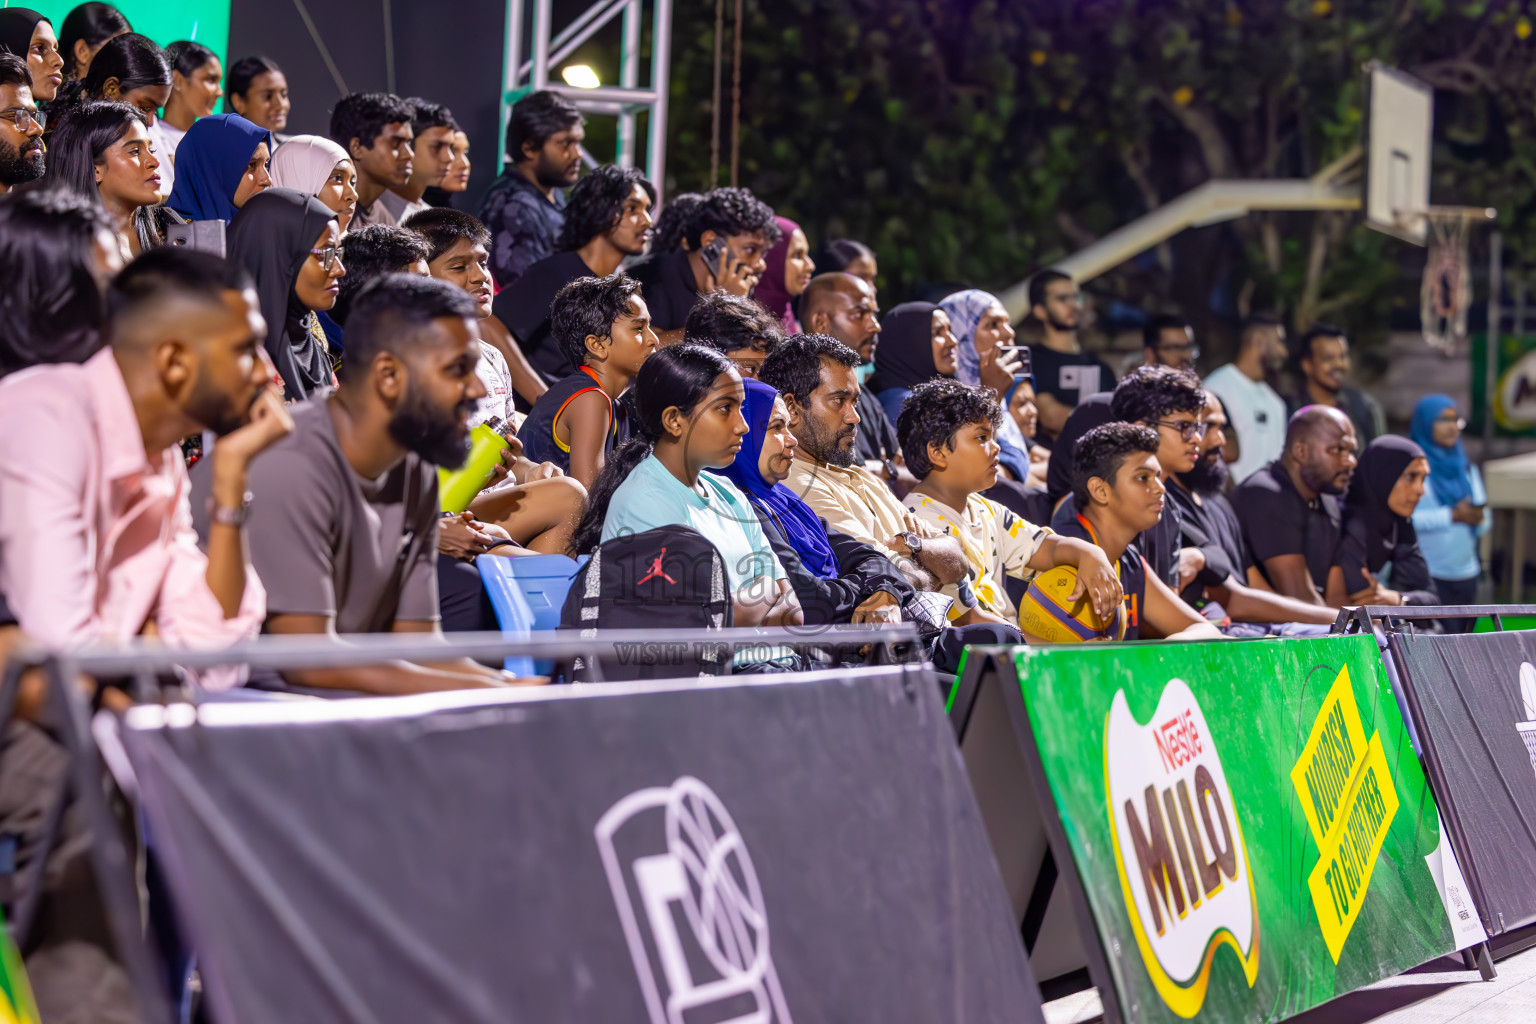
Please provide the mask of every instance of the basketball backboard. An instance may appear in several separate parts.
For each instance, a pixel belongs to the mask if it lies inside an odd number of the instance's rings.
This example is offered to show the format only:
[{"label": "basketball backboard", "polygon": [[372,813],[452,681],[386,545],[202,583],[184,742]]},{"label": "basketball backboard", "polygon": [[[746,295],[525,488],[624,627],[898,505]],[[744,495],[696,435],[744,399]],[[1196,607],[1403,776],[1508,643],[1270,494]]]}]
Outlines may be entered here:
[{"label": "basketball backboard", "polygon": [[1429,206],[1433,108],[1433,92],[1429,86],[1410,76],[1372,61],[1368,68],[1364,210],[1369,227],[1420,245],[1427,244],[1428,224],[1424,213]]}]

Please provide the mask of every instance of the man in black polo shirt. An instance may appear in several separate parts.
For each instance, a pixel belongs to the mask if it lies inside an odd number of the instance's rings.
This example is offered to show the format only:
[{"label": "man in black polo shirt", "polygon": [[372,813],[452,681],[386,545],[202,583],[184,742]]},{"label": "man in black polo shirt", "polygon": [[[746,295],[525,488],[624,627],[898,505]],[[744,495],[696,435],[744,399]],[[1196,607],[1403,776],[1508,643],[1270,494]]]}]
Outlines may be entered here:
[{"label": "man in black polo shirt", "polygon": [[1256,569],[1275,592],[1315,605],[1324,605],[1322,594],[1340,533],[1340,511],[1337,495],[1345,494],[1357,463],[1357,443],[1353,424],[1344,413],[1335,408],[1315,405],[1298,410],[1289,420],[1283,457],[1251,475],[1233,492],[1232,503]]},{"label": "man in black polo shirt", "polygon": [[766,254],[781,235],[773,211],[745,188],[725,187],[711,190],[688,224],[685,251],[656,254],[629,269],[630,275],[641,282],[643,294],[653,318],[653,325],[663,345],[680,343],[688,314],[701,294],[719,290],[747,298],[767,267]]},{"label": "man in black polo shirt", "polygon": [[585,277],[606,277],[616,272],[626,257],[642,255],[651,232],[656,189],[637,169],[604,164],[580,179],[569,194],[555,252],[533,264],[519,279],[496,294],[492,312],[512,333],[530,364],[550,387],[577,371],[550,333],[552,300],[568,282]]},{"label": "man in black polo shirt", "polygon": [[1099,546],[1117,567],[1126,602],[1126,640],[1140,639],[1144,627],[1150,635],[1174,640],[1217,639],[1223,635],[1149,570],[1135,540],[1160,520],[1164,511],[1165,491],[1157,455],[1161,443],[1156,430],[1132,423],[1110,423],[1092,429],[1077,442],[1071,495],[1079,510],[1071,522],[1052,527],[1058,534],[1085,539]]},{"label": "man in black polo shirt", "polygon": [[[800,320],[807,332],[832,336],[859,355],[860,363],[857,373],[861,384],[867,381],[882,328],[878,320],[875,290],[866,280],[843,272],[832,272],[814,277],[800,297]],[[860,419],[856,433],[856,452],[866,468],[886,482],[898,496],[904,496],[917,482],[905,468],[894,427],[874,392],[865,388],[860,391],[856,406]]]},{"label": "man in black polo shirt", "polygon": [[1248,570],[1252,564],[1236,516],[1223,492],[1229,475],[1222,457],[1226,441],[1227,416],[1219,399],[1208,391],[1201,417],[1206,426],[1200,457],[1190,470],[1167,477],[1169,507],[1178,510],[1184,551],[1198,551],[1202,567],[1180,592],[1180,596],[1209,619],[1219,623],[1229,636],[1255,636],[1273,632],[1285,635],[1318,635],[1334,620],[1333,610],[1280,595],[1261,585],[1250,585]]}]

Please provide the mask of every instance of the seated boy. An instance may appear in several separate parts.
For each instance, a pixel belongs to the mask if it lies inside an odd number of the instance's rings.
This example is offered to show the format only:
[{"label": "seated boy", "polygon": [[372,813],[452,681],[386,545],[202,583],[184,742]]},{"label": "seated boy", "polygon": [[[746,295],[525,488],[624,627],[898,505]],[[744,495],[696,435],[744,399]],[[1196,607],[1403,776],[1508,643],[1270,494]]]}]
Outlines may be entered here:
[{"label": "seated boy", "polygon": [[[429,250],[427,264],[430,275],[452,282],[470,292],[481,308],[480,330],[484,348],[494,352],[493,361],[499,373],[498,388],[492,393],[504,399],[510,412],[513,391],[531,403],[547,389],[543,379],[532,367],[506,327],[493,313],[493,290],[489,259],[491,233],[478,219],[461,211],[441,206],[413,214],[403,226],[421,236],[427,243]],[[496,394],[505,389],[506,395]]]},{"label": "seated boy", "polygon": [[970,569],[970,580],[942,588],[945,594],[957,599],[952,615],[974,606],[992,620],[1016,626],[1018,613],[1003,584],[1004,575],[1026,578],[1059,565],[1076,567],[1079,579],[1071,597],[1074,601],[1086,592],[1101,618],[1110,618],[1121,599],[1121,586],[1106,553],[1083,539],[1061,537],[1021,519],[1011,511],[979,494],[995,485],[999,468],[999,445],[995,436],[1003,410],[994,391],[943,378],[917,385],[903,404],[897,423],[898,440],[917,483],[906,499],[909,510],[924,522],[957,537]]},{"label": "seated boy", "polygon": [[[514,430],[514,377],[500,350],[482,337],[475,370],[486,390],[468,421],[472,428],[495,418],[503,421],[500,430],[509,440],[505,472],[501,468],[471,504],[468,515],[444,519],[440,524],[440,553],[453,558],[470,558],[506,538],[539,553],[563,553],[585,507],[586,489],[575,481],[564,478],[560,468],[528,459]],[[490,234],[473,216],[451,209],[437,208],[413,215],[406,230],[422,237],[428,250],[426,265],[429,275],[460,288],[474,300],[481,330],[490,333],[499,323],[493,318],[488,249]],[[512,553],[506,547],[495,547],[497,553]]]},{"label": "seated boy", "polygon": [[622,399],[644,362],[660,345],[638,283],[621,272],[603,277],[581,277],[560,289],[551,308],[552,334],[578,371],[556,383],[536,401],[520,431],[526,454],[533,460],[552,462],[590,490],[611,452],[629,436],[629,415]]},{"label": "seated boy", "polygon": [[1134,423],[1114,422],[1094,428],[1076,442],[1073,462],[1072,495],[1078,511],[1074,522],[1058,526],[1059,532],[1095,543],[1116,564],[1126,604],[1124,640],[1141,639],[1143,627],[1150,636],[1178,640],[1223,638],[1216,626],[1202,617],[1149,569],[1135,542],[1138,535],[1159,523],[1166,498],[1158,460],[1159,438],[1156,430]]},{"label": "seated boy", "polygon": [[785,337],[782,323],[761,305],[751,299],[722,292],[712,292],[700,298],[689,312],[684,329],[684,341],[712,348],[727,356],[736,366],[743,377],[757,378],[760,365]]}]

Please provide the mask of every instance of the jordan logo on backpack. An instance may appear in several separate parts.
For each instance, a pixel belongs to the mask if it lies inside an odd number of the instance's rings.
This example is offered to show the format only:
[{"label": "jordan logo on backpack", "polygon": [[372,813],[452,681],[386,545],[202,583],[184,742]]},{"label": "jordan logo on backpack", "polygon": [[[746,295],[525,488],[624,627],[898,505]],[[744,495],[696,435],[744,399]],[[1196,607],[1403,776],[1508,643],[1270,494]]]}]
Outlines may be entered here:
[{"label": "jordan logo on backpack", "polygon": [[645,583],[654,578],[659,577],[663,579],[669,584],[676,585],[676,581],[663,570],[663,562],[667,549],[664,545],[659,554],[655,557],[647,574],[637,581],[637,585]]}]

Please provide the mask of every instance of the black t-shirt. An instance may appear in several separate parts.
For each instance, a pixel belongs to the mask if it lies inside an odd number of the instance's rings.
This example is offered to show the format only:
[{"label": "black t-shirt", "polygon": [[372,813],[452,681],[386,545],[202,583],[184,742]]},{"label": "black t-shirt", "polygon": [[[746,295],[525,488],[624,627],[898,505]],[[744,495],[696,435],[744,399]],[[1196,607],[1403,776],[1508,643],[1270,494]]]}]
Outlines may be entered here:
[{"label": "black t-shirt", "polygon": [[512,333],[526,358],[547,384],[552,385],[576,371],[551,334],[550,307],[561,288],[575,279],[594,275],[576,252],[560,252],[538,261],[513,283],[497,293],[493,305],[493,313]]},{"label": "black t-shirt", "polygon": [[[1177,565],[1182,519],[1180,512],[1172,503],[1165,503],[1163,514],[1155,526],[1137,535],[1134,543],[1144,559],[1149,572],[1160,578],[1173,589],[1177,589],[1178,583]],[[1050,527],[1058,533],[1071,528],[1080,518],[1074,497],[1068,494],[1051,517]]]},{"label": "black t-shirt", "polygon": [[1040,344],[1028,345],[1037,393],[1051,395],[1066,406],[1074,408],[1085,398],[1096,393],[1111,390],[1115,387],[1116,377],[1105,361],[1091,352],[1063,353]]},{"label": "black t-shirt", "polygon": [[895,429],[874,392],[867,390],[861,390],[856,401],[856,409],[860,417],[856,432],[856,452],[861,460],[876,460],[883,461],[895,458],[900,451]]},{"label": "black t-shirt", "polygon": [[1203,599],[1205,586],[1223,586],[1229,577],[1236,577],[1240,583],[1246,583],[1246,572],[1249,562],[1244,551],[1240,529],[1225,497],[1219,494],[1205,494],[1198,496],[1174,482],[1168,488],[1169,507],[1177,508],[1180,515],[1181,545],[1199,549],[1205,555],[1205,565],[1189,586],[1180,591],[1180,596],[1197,608]]},{"label": "black t-shirt", "polygon": [[1087,397],[1069,416],[1052,448],[1048,463],[1046,491],[1052,505],[1071,492],[1071,479],[1075,462],[1075,443],[1092,428],[1114,421],[1111,409],[1112,392],[1101,392]]},{"label": "black t-shirt", "polygon": [[1328,574],[1340,536],[1340,511],[1337,499],[1329,494],[1309,502],[1298,493],[1281,461],[1277,460],[1250,475],[1232,492],[1231,503],[1241,528],[1249,556],[1262,573],[1266,559],[1289,554],[1304,554],[1312,582],[1320,592],[1325,588]]},{"label": "black t-shirt", "polygon": [[[1119,579],[1124,593],[1125,615],[1125,634],[1121,639],[1128,641],[1139,639],[1139,627],[1140,613],[1145,605],[1145,596],[1148,567],[1136,543],[1131,543],[1124,551],[1118,561],[1117,567]],[[1061,522],[1053,521],[1052,528],[1058,535],[1083,539],[1098,546],[1098,540],[1092,527],[1084,516],[1073,515],[1069,521]]]},{"label": "black t-shirt", "polygon": [[1386,573],[1385,585],[1402,593],[1406,605],[1433,605],[1439,603],[1428,568],[1417,542],[1415,531],[1410,520],[1400,521],[1385,535],[1371,527],[1364,515],[1352,514],[1346,507],[1341,537],[1335,553],[1334,564],[1342,568],[1346,593],[1354,593],[1368,586],[1362,567],[1378,578]]},{"label": "black t-shirt", "polygon": [[1175,502],[1166,500],[1159,523],[1137,536],[1136,543],[1141,550],[1151,572],[1177,592],[1179,585],[1178,558],[1182,542],[1182,511]]},{"label": "black t-shirt", "polygon": [[653,329],[659,332],[683,329],[689,313],[700,297],[687,252],[678,251],[651,256],[628,269],[627,273],[641,283],[643,296],[651,315]]}]

